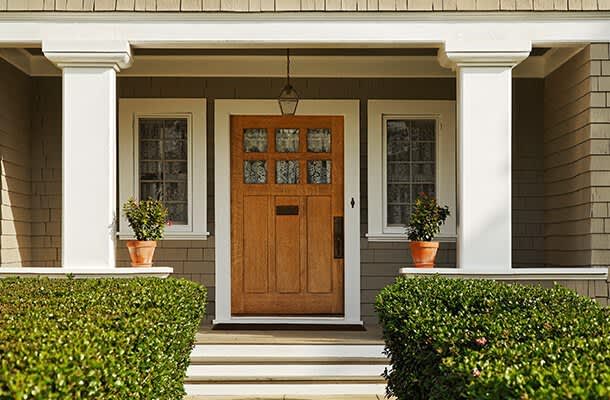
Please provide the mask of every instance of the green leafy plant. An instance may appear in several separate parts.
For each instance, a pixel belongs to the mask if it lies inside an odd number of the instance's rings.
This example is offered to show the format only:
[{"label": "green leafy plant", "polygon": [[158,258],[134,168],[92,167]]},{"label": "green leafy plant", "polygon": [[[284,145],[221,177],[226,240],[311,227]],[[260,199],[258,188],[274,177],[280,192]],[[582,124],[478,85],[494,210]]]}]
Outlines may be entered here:
[{"label": "green leafy plant", "polygon": [[387,392],[401,400],[405,399],[606,399],[610,398],[610,311],[591,299],[559,286],[549,289],[536,286],[509,284],[487,280],[454,279],[435,277],[398,278],[395,283],[384,288],[376,299],[375,308],[378,314],[391,366],[385,373],[388,383]]},{"label": "green leafy plant", "polygon": [[434,197],[429,196],[424,193],[420,193],[414,204],[406,231],[408,235],[408,239],[412,241],[432,241],[436,235],[440,232],[441,227],[445,222],[450,213],[447,206],[440,207]]},{"label": "green leafy plant", "polygon": [[128,221],[129,225],[133,230],[137,240],[144,241],[150,241],[162,239],[168,215],[168,210],[161,201],[152,199],[137,201],[131,198],[123,205],[123,211]]},{"label": "green leafy plant", "polygon": [[26,400],[101,399],[108,400],[143,399],[175,400],[184,398],[184,381],[195,336],[205,312],[206,302],[206,288],[189,280],[146,278],[122,279],[11,279],[0,279],[0,400]]}]

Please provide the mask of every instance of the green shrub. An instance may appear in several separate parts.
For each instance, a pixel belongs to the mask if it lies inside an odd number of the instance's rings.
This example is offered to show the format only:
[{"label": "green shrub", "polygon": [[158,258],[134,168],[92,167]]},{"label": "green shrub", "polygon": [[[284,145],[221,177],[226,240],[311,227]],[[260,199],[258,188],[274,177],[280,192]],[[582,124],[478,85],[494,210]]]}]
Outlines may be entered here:
[{"label": "green shrub", "polygon": [[195,334],[205,311],[206,289],[196,283],[184,280],[148,278],[134,279],[4,279],[0,280],[0,399],[162,399],[175,400],[183,397],[183,383]]},{"label": "green shrub", "polygon": [[400,278],[393,284],[383,289],[376,299],[376,306],[392,368],[385,373],[388,383],[388,393],[403,399],[610,399],[610,321],[608,310],[568,289],[557,287],[550,289],[518,285],[511,285],[485,280],[465,280],[436,277]]},{"label": "green shrub", "polygon": [[415,202],[412,208],[406,232],[410,241],[432,241],[440,231],[442,226],[450,214],[448,206],[440,207],[435,198],[424,193],[420,193]]},{"label": "green shrub", "polygon": [[138,241],[155,241],[163,238],[165,226],[168,221],[168,217],[169,211],[161,201],[152,199],[137,201],[130,197],[123,205],[123,211],[130,227],[133,231]]}]

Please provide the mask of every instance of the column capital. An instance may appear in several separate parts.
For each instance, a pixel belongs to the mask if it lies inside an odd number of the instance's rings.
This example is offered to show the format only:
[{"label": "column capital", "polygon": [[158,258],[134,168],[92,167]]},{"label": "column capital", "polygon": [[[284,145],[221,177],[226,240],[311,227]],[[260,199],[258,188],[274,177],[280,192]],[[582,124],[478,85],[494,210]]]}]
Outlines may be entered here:
[{"label": "column capital", "polygon": [[112,68],[117,72],[121,69],[129,68],[132,63],[132,57],[130,45],[127,41],[94,41],[76,40],[70,41],[62,40],[60,41],[44,41],[42,47],[44,55],[54,64],[61,69],[68,67],[103,67]]},{"label": "column capital", "polygon": [[532,47],[531,41],[521,40],[490,40],[486,41],[480,40],[453,40],[445,42],[444,46],[439,50],[438,55],[439,63],[446,68],[450,68],[454,70],[461,67],[507,67],[512,68],[524,60],[529,56]]}]

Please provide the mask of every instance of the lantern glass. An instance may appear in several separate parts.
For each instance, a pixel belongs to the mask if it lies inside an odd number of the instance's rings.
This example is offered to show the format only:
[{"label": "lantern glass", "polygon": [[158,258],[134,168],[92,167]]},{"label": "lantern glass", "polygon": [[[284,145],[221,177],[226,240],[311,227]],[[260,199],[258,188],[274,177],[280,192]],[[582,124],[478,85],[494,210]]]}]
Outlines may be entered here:
[{"label": "lantern glass", "polygon": [[296,111],[299,99],[298,94],[291,85],[287,84],[282,91],[279,96],[278,101],[282,115],[294,115]]}]

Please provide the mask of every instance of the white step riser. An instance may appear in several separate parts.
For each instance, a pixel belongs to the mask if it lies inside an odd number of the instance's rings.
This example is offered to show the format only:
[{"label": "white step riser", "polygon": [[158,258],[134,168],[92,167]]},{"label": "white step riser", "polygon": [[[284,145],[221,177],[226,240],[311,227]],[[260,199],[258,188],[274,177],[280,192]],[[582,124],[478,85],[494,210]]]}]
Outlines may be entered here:
[{"label": "white step riser", "polygon": [[383,354],[383,346],[379,345],[195,345],[190,357],[202,360],[208,357],[214,359],[224,358],[233,359],[262,358],[283,360],[294,358],[328,358],[326,359],[336,358],[387,359]]},{"label": "white step riser", "polygon": [[378,378],[383,372],[386,366],[377,364],[358,364],[354,365],[348,364],[270,364],[248,365],[239,364],[215,365],[190,365],[187,370],[187,379],[226,380],[235,380],[250,379],[254,380],[265,379],[272,379],[277,380],[290,378],[291,379],[297,378],[310,380],[343,378],[352,379],[356,377],[363,377]]},{"label": "white step riser", "polygon": [[352,395],[356,396],[361,395],[385,395],[385,384],[332,383],[328,384],[315,383],[313,384],[281,384],[185,384],[185,390],[187,395],[210,396],[232,396],[236,397],[263,396],[276,396],[288,394],[291,396],[321,396]]}]

